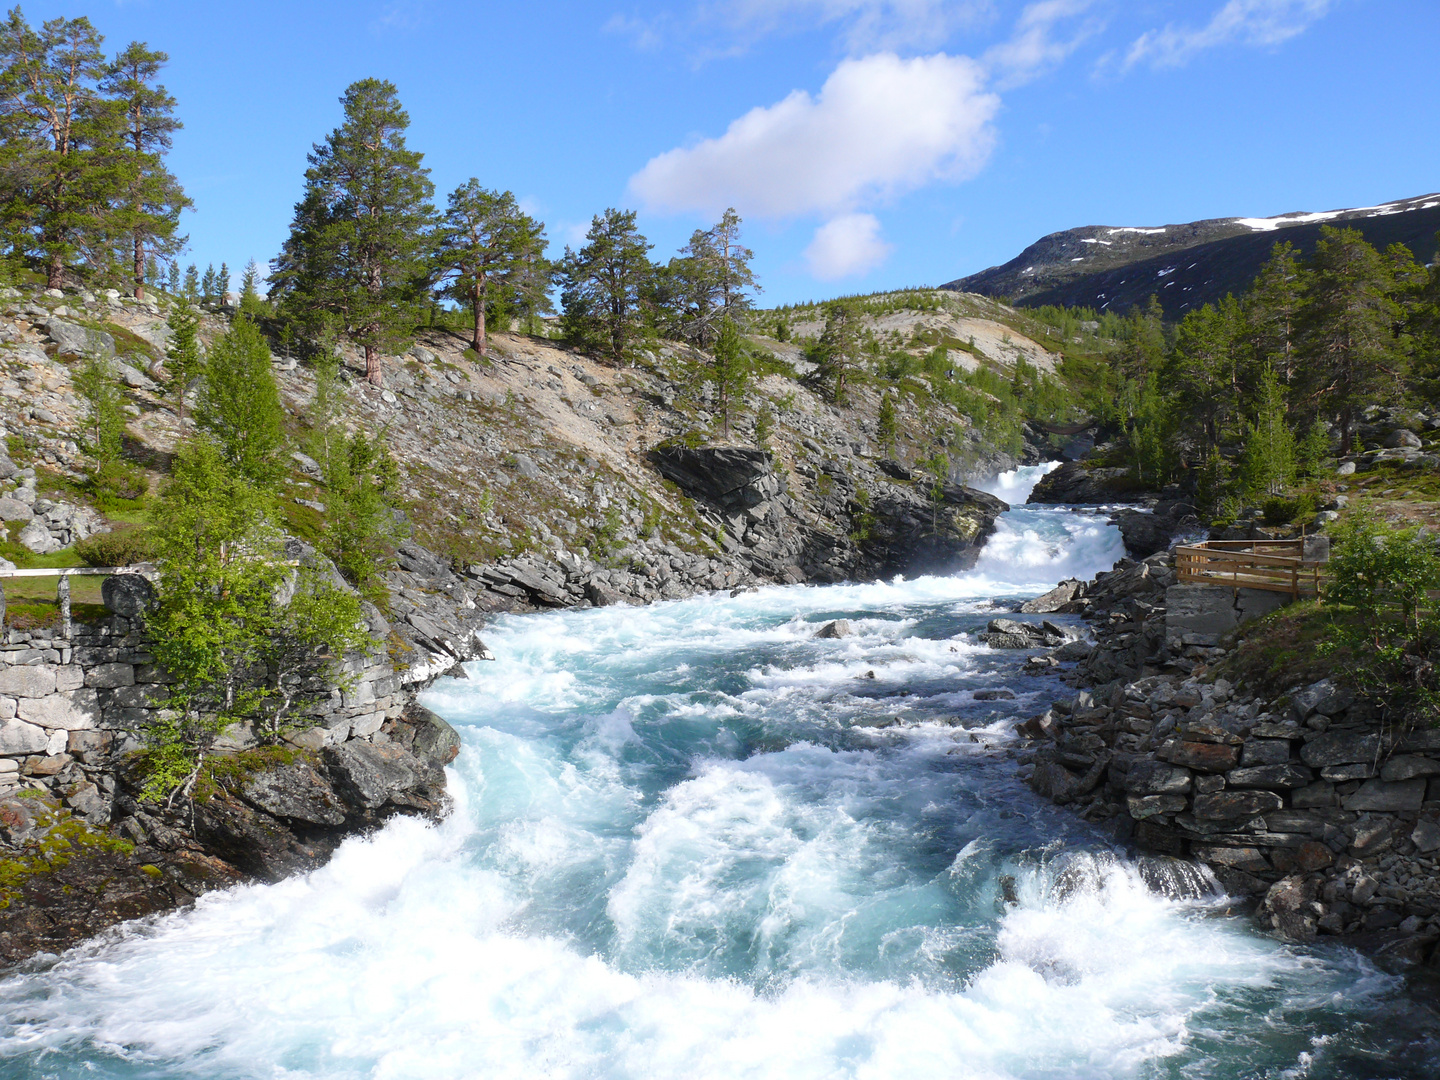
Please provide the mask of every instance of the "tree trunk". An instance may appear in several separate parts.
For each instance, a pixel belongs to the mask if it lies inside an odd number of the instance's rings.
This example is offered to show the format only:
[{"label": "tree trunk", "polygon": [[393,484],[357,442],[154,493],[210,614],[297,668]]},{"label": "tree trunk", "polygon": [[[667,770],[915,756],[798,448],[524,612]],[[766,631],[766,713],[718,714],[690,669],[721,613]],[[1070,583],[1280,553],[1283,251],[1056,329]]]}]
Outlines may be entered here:
[{"label": "tree trunk", "polygon": [[134,238],[134,274],[135,286],[134,295],[137,300],[144,300],[145,296],[145,281],[144,246],[141,237],[137,232]]},{"label": "tree trunk", "polygon": [[472,346],[479,356],[484,357],[487,349],[484,301],[483,292],[477,284],[474,289],[472,295],[472,307],[474,318],[474,324]]},{"label": "tree trunk", "polygon": [[54,289],[62,289],[64,284],[64,265],[60,254],[57,250],[49,256],[47,266],[47,288]]},{"label": "tree trunk", "polygon": [[372,344],[366,343],[365,349],[366,379],[372,386],[383,386],[383,372],[381,368],[379,357]]}]

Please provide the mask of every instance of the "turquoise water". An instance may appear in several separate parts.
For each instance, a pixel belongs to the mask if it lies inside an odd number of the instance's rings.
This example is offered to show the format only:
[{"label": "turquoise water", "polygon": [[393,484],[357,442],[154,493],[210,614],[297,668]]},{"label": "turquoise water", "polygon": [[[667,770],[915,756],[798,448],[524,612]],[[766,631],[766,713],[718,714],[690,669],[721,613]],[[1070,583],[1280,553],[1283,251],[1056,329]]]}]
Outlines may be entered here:
[{"label": "turquoise water", "polygon": [[[456,811],[439,827],[405,819],[344,846],[329,866],[306,877],[207,896],[191,911],[141,925],[0,982],[0,1075],[18,1077],[441,1077],[670,1078],[1411,1077],[1440,1075],[1440,1024],[1421,992],[1343,948],[1288,948],[1258,934],[1213,891],[1172,898],[1152,891],[1102,834],[1032,796],[1003,752],[1013,723],[1063,692],[1057,682],[1018,675],[1019,657],[975,644],[997,601],[1037,593],[1068,573],[1092,573],[1120,554],[1114,530],[1096,515],[1026,509],[1010,515],[971,574],[856,586],[782,588],[657,605],[502,618],[486,635],[497,661],[469,665],[470,679],[441,681],[425,699],[460,730],[466,748],[450,771]],[[819,625],[848,617],[854,636],[815,641]],[[973,691],[1004,687],[1017,699],[977,703]]]}]

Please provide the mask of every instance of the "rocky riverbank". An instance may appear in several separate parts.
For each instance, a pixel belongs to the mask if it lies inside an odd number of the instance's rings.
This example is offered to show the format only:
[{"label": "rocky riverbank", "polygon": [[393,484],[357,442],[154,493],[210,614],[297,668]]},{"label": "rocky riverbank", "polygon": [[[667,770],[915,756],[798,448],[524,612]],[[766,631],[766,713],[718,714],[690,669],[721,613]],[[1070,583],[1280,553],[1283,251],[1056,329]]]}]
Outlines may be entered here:
[{"label": "rocky riverbank", "polygon": [[[1440,965],[1440,729],[1396,730],[1379,723],[1375,709],[1332,680],[1294,686],[1277,696],[1257,695],[1214,674],[1227,655],[1225,632],[1278,605],[1278,595],[1176,585],[1171,556],[1161,553],[1085,582],[1069,582],[1033,607],[1084,614],[1097,639],[1067,676],[1079,692],[1022,724],[1021,774],[1037,792],[1093,821],[1114,823],[1115,837],[1147,852],[1191,858],[1206,864],[1230,893],[1255,900],[1261,926],[1294,941],[1339,934],[1400,961]],[[1197,607],[1196,588],[1228,594],[1202,612]]]}]

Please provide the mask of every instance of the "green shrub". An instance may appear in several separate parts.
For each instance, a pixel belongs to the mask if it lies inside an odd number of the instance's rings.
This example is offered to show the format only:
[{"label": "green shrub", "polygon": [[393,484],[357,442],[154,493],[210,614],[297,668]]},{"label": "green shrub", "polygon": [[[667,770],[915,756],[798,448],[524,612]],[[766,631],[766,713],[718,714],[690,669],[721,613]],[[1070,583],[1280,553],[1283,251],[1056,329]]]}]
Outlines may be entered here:
[{"label": "green shrub", "polygon": [[105,533],[98,533],[77,542],[73,549],[88,567],[115,567],[131,565],[149,560],[151,552],[150,538],[144,529],[132,528]]},{"label": "green shrub", "polygon": [[1314,517],[1317,508],[1314,496],[1307,493],[1292,498],[1274,497],[1266,500],[1262,510],[1265,523],[1270,526],[1280,526]]}]

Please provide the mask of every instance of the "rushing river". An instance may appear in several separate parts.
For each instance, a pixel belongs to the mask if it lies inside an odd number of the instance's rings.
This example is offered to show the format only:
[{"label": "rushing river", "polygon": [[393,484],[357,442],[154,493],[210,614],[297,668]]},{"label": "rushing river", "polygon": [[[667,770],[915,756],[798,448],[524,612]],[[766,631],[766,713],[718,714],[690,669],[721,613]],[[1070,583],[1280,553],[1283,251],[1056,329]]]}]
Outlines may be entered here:
[{"label": "rushing river", "polygon": [[[349,841],[325,869],[278,885],[237,888],[0,981],[0,1076],[32,1078],[587,1078],[957,1080],[1020,1077],[1348,1078],[1440,1076],[1440,1025],[1424,994],[1342,947],[1289,948],[1260,935],[1217,894],[1173,898],[1151,891],[1102,834],[1028,792],[1004,752],[1014,722],[1065,691],[1057,681],[1019,676],[1017,655],[981,648],[972,635],[1005,603],[1109,566],[1123,552],[1102,514],[1027,508],[1006,514],[973,573],[867,585],[777,588],[663,604],[501,618],[485,636],[498,661],[470,665],[469,681],[442,681],[425,700],[461,731],[466,748],[449,772],[457,809],[441,826],[399,819],[371,838]],[[1021,470],[995,488],[1020,501],[1039,470]],[[849,618],[854,636],[816,641],[814,631],[831,618]],[[976,701],[976,691],[1000,689],[1015,700]]]}]

